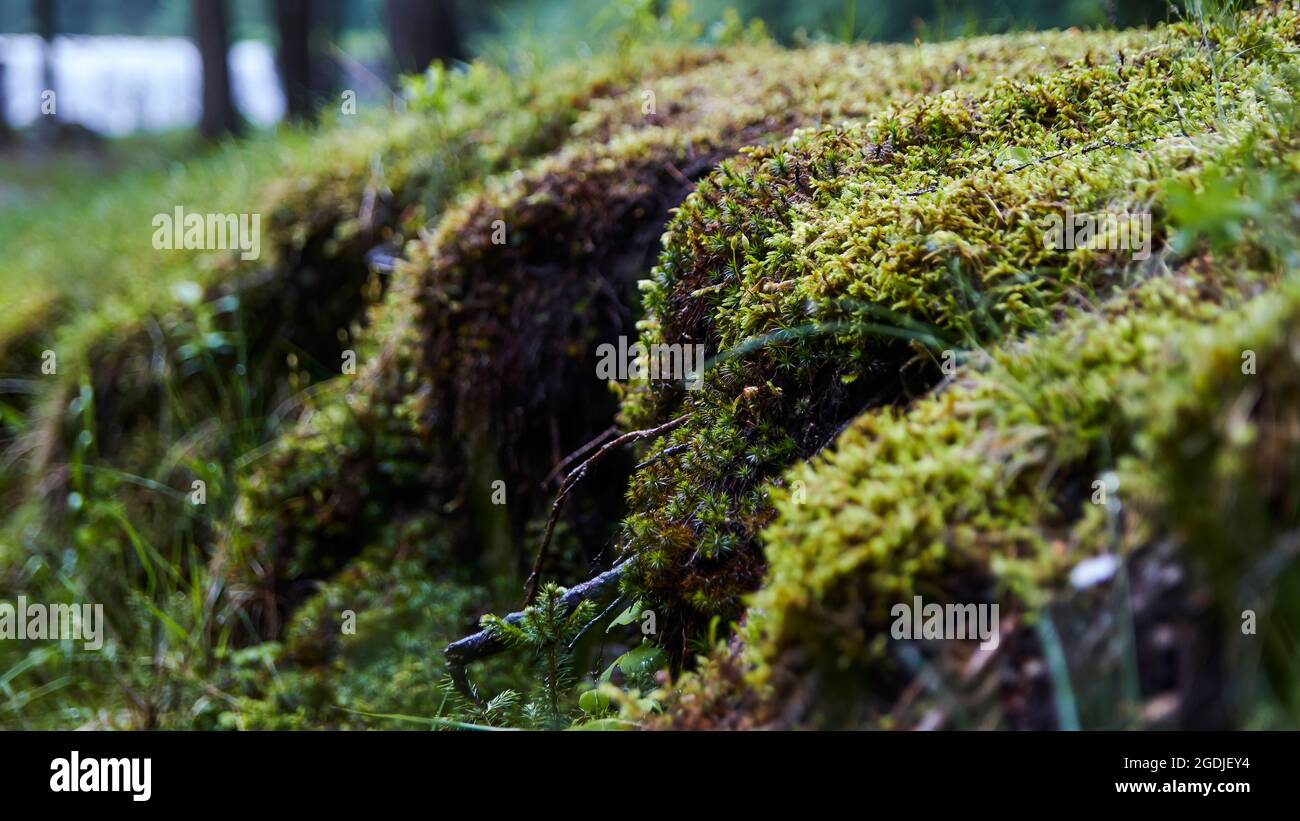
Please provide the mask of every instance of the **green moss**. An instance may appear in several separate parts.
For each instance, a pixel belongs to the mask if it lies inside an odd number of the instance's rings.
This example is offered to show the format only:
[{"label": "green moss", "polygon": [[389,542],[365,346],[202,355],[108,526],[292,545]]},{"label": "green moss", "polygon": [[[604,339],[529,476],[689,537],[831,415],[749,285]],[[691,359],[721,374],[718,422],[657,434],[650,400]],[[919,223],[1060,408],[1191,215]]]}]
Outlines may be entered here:
[{"label": "green moss", "polygon": [[[54,308],[6,314],[0,345],[6,373],[34,373],[45,346],[59,354],[58,374],[31,380],[40,391],[5,418],[5,468],[0,489],[13,512],[4,520],[0,588],[31,593],[51,585],[63,591],[54,568],[75,573],[79,584],[97,586],[95,599],[118,609],[123,636],[138,636],[129,607],[171,607],[161,586],[218,581],[230,564],[231,551],[212,557],[212,545],[240,519],[233,484],[244,466],[265,458],[267,445],[309,400],[312,386],[339,372],[339,352],[357,346],[366,306],[381,298],[385,282],[368,271],[364,254],[378,243],[401,246],[461,188],[561,143],[584,107],[633,78],[691,67],[717,58],[709,49],[666,47],[533,75],[513,75],[483,66],[413,89],[411,113],[378,112],[343,118],[311,137],[294,132],[220,150],[215,157],[163,173],[139,174],[82,204],[69,204],[51,231],[34,231],[26,254],[0,272],[0,290],[25,287],[31,270],[42,270],[50,295],[26,294],[19,304]],[[179,204],[192,211],[260,211],[264,217],[263,258],[249,265],[223,254],[153,252],[148,245],[151,216]],[[345,556],[284,557],[284,566],[313,577],[334,573],[364,545],[348,544]],[[217,628],[200,613],[173,617],[195,630],[213,629],[222,640],[251,631],[236,617]],[[328,475],[307,465],[310,452],[287,467],[290,481],[322,481]],[[22,680],[40,689],[59,678],[37,664]],[[207,482],[207,507],[192,506],[186,498],[193,479]],[[281,519],[266,517],[246,540],[260,545]],[[284,516],[307,501],[338,496],[318,489],[282,506]],[[348,454],[366,453],[364,427],[351,429]],[[88,272],[80,247],[110,265]],[[76,223],[85,242],[69,249],[67,226]],[[341,531],[324,515],[315,530],[335,536]],[[275,606],[254,615],[279,625]],[[224,601],[199,597],[206,608],[225,609]],[[159,577],[169,562],[185,570]],[[211,558],[215,579],[201,568]]]},{"label": "green moss", "polygon": [[[628,330],[639,301],[630,284],[643,273],[662,220],[699,175],[743,145],[779,136],[798,125],[865,115],[892,98],[983,81],[1000,71],[1029,74],[1129,36],[1072,34],[952,43],[918,49],[909,47],[833,48],[788,52],[768,46],[737,47],[701,65],[631,83],[626,92],[600,98],[578,119],[564,148],[519,173],[496,178],[450,211],[428,239],[406,247],[410,259],[380,314],[387,330],[368,351],[366,374],[335,416],[365,425],[367,413],[408,420],[409,428],[388,433],[416,446],[408,455],[420,465],[428,504],[480,511],[473,501],[492,480],[503,480],[511,495],[509,541],[517,544],[550,497],[536,486],[553,465],[556,453],[568,453],[606,427],[614,412],[604,389],[593,377],[593,352],[599,343]],[[377,461],[349,447],[333,476],[370,472]],[[579,536],[589,556],[603,551],[609,533],[588,527]],[[606,521],[618,503],[606,498],[592,501]],[[294,489],[298,483],[270,477],[257,483]],[[488,543],[502,537],[467,530],[466,537]],[[354,442],[357,434],[336,430],[325,438]],[[330,549],[308,541],[289,553]],[[514,575],[508,558],[497,574]],[[273,556],[287,549],[269,542]]]},{"label": "green moss", "polygon": [[[1252,128],[1269,128],[1259,84],[1278,75],[1296,22],[1290,12],[1259,19],[1265,33],[1224,34],[1223,48],[1259,41],[1258,62],[1241,60],[1212,72],[1199,44],[1199,33],[1183,26],[1159,29],[1141,54],[1100,59],[1091,54],[1033,78],[1002,77],[975,93],[953,90],[897,104],[869,122],[812,131],[724,164],[691,195],[668,229],[663,256],[645,290],[644,342],[703,341],[715,362],[701,391],[684,395],[670,386],[644,385],[623,404],[630,425],[642,426],[687,412],[691,419],[650,451],[675,454],[633,477],[622,544],[637,557],[632,588],[696,632],[714,615],[739,616],[742,596],[757,587],[765,569],[756,534],[773,516],[762,481],[829,444],[844,423],[871,407],[904,404],[938,380],[940,355],[994,344],[1049,327],[1071,303],[1099,299],[1158,270],[1158,262],[1134,263],[1129,255],[1045,247],[1048,219],[1068,205],[1077,213],[1153,209],[1156,250],[1165,232],[1161,205],[1166,180],[1194,176],[1199,166],[1240,147]],[[1211,128],[1204,126],[1222,110],[1231,118]]]},{"label": "green moss", "polygon": [[[718,165],[670,222],[661,264],[644,292],[643,341],[704,341],[722,356],[701,393],[685,399],[669,385],[635,386],[622,405],[629,426],[642,426],[689,410],[691,421],[651,450],[674,453],[633,478],[622,542],[639,557],[633,587],[692,635],[714,615],[735,616],[743,594],[759,586],[766,568],[755,537],[773,515],[761,481],[823,445],[864,406],[897,402],[933,383],[940,351],[993,343],[1050,326],[1072,300],[1104,295],[1152,273],[1112,254],[1043,248],[1046,218],[1066,202],[1079,211],[1157,203],[1157,236],[1164,235],[1158,206],[1165,177],[1194,177],[1201,163],[1239,145],[1246,128],[1224,123],[1217,133],[1187,125],[1212,121],[1219,107],[1197,33],[1173,27],[1153,38],[1111,39],[1117,50],[1098,57],[1100,42],[1070,34],[875,52],[874,65],[909,60],[901,88],[873,88],[881,102],[957,82],[964,89],[897,103],[872,120],[813,130]],[[596,112],[576,127],[574,142],[519,176],[501,178],[448,214],[429,241],[407,249],[411,262],[382,312],[397,329],[348,403],[374,412],[405,396],[394,435],[419,445],[411,453],[423,467],[424,505],[462,509],[479,484],[500,476],[525,496],[511,502],[513,541],[531,553],[526,526],[550,499],[530,487],[553,463],[599,430],[605,410],[554,442],[552,420],[568,421],[587,404],[564,394],[586,378],[577,369],[618,326],[584,325],[614,235],[608,218],[673,184],[669,177],[733,129],[771,109],[785,111],[819,68],[735,103],[738,116],[701,122],[713,89],[750,69],[735,56],[657,83],[655,100],[689,100],[649,125],[635,122],[643,94],[614,95],[595,107],[626,126],[600,126]],[[1267,35],[1253,61],[1219,74],[1219,91],[1237,122],[1254,123],[1265,110],[1252,86],[1284,60],[1277,35]],[[511,239],[505,247],[492,244],[493,219],[503,219]],[[847,101],[834,120],[880,107]],[[533,372],[553,375],[539,386],[528,379]],[[766,69],[781,59],[769,51],[761,57]],[[1269,23],[1284,35],[1290,19]]]},{"label": "green moss", "polygon": [[[905,410],[871,413],[859,418],[825,455],[788,473],[787,488],[775,491],[776,518],[763,534],[771,571],[752,601],[747,634],[761,663],[755,682],[786,681],[792,673],[833,678],[885,660],[890,606],[918,594],[939,601],[991,596],[1006,608],[1038,609],[1063,584],[1067,571],[1084,558],[1132,549],[1175,534],[1219,572],[1212,579],[1240,579],[1292,525],[1297,453],[1289,433],[1258,429],[1282,421],[1269,408],[1285,406],[1294,381],[1287,349],[1300,316],[1300,293],[1291,282],[1279,293],[1257,297],[1238,310],[1225,309],[1224,293],[1194,276],[1161,279],[1065,323],[1055,332],[966,365],[952,385]],[[1116,542],[1091,484],[1110,469],[1118,471],[1118,491],[1127,512]],[[1255,349],[1271,366],[1257,375],[1242,374],[1242,351]],[[888,691],[861,687],[855,699],[888,698]],[[1220,603],[1230,610],[1237,600],[1231,587]]]},{"label": "green moss", "polygon": [[[213,256],[113,253],[114,264],[157,272],[158,288],[127,295],[117,274],[91,295],[61,286],[37,295],[24,321],[0,328],[4,360],[26,369],[45,344],[73,354],[58,376],[2,423],[37,482],[6,474],[0,494],[25,501],[5,521],[0,590],[52,590],[68,577],[110,603],[123,650],[104,667],[144,694],[130,702],[96,692],[86,659],[3,655],[17,700],[114,726],[373,726],[375,712],[502,721],[449,695],[434,648],[473,627],[481,610],[513,604],[554,490],[541,486],[558,461],[618,420],[629,430],[688,416],[635,464],[623,453],[603,463],[569,500],[546,576],[568,582],[623,551],[634,556],[626,590],[655,610],[670,658],[681,666],[695,641],[743,614],[745,630],[672,693],[655,693],[675,727],[862,721],[898,688],[901,666],[876,636],[890,602],[908,594],[1003,599],[1025,613],[1042,612],[1077,559],[1175,538],[1234,578],[1254,565],[1230,538],[1253,516],[1252,541],[1277,541],[1294,506],[1288,352],[1295,286],[1272,292],[1285,259],[1292,187],[1268,187],[1297,169],[1289,114],[1298,15],[1271,6],[1210,29],[1020,35],[920,46],[627,47],[614,56],[521,76],[477,64],[461,76],[435,70],[411,81],[407,113],[334,122],[319,136],[287,135],[260,195],[271,231],[264,267]],[[641,342],[704,344],[712,360],[700,392],[665,381],[607,385],[596,375],[596,346],[639,330]],[[1044,247],[1050,216],[1072,210],[1153,209],[1154,257]],[[207,210],[253,196],[219,177],[245,160],[234,148],[224,159],[141,184],[103,227],[126,235],[159,195]],[[1115,470],[1133,517],[1121,530],[1085,497],[1089,479]],[[1239,412],[1257,394],[1233,381],[1231,346],[1249,342],[1264,354],[1256,416]],[[474,674],[492,690],[528,690],[519,661],[501,659]],[[377,246],[403,258],[392,275],[370,273],[365,254]],[[1278,682],[1289,682],[1291,657],[1275,646],[1263,661]],[[181,491],[194,477],[208,481],[208,508],[196,511]],[[34,332],[32,321],[94,302],[95,309]],[[341,351],[357,351],[359,372],[338,376]],[[358,613],[356,636],[338,630],[343,609]],[[1214,477],[1208,485],[1179,480],[1196,470]]]}]

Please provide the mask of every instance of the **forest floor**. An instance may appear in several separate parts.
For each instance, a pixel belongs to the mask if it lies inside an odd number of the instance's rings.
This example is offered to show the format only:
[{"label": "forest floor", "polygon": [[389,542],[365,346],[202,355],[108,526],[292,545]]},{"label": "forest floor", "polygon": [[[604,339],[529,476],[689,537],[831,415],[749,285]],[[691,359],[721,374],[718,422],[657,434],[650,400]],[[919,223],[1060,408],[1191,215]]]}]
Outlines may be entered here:
[{"label": "forest floor", "polygon": [[[592,59],[526,71],[484,63],[407,78],[405,109],[362,111],[193,153],[182,135],[88,148],[60,165],[21,155],[0,180],[0,446],[0,603],[102,604],[104,645],[6,635],[21,616],[1,607],[0,726],[28,728],[859,728],[1294,727],[1300,714],[1300,279],[1300,12],[1294,3],[1266,3],[1144,30],[1022,33],[919,44],[782,47],[735,21],[705,32],[673,15],[626,31]],[[175,213],[258,218],[260,253],[251,260],[203,235],[191,249],[159,248],[156,218]],[[652,373],[649,350],[680,355]]]}]

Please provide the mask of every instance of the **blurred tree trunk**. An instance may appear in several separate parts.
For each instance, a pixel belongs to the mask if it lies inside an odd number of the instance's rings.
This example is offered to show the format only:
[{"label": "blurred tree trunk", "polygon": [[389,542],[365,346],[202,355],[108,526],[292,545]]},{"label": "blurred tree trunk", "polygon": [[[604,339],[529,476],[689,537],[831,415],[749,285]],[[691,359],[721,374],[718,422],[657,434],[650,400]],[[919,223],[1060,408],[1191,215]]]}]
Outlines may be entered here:
[{"label": "blurred tree trunk", "polygon": [[13,134],[9,126],[7,118],[6,75],[6,65],[3,59],[3,54],[0,54],[0,146],[8,145],[12,140]]},{"label": "blurred tree trunk", "polygon": [[310,120],[319,103],[337,93],[339,82],[338,62],[332,52],[341,33],[343,6],[341,0],[274,0],[274,16],[279,42],[277,60],[285,95],[288,118],[292,120]]},{"label": "blurred tree trunk", "polygon": [[334,52],[338,45],[343,29],[343,0],[313,0],[314,5],[313,16],[314,27],[311,36],[311,87],[314,95],[321,100],[334,98],[340,90],[341,78],[340,63]]},{"label": "blurred tree trunk", "polygon": [[[53,42],[56,33],[57,21],[55,0],[33,0],[33,14],[37,31],[42,40],[41,70],[42,78],[42,92],[55,90]],[[41,133],[49,140],[57,130],[57,99],[50,114],[41,113],[38,118],[37,131]]]},{"label": "blurred tree trunk", "polygon": [[309,117],[312,110],[310,94],[311,84],[311,64],[309,44],[310,28],[310,0],[274,0],[275,22],[279,38],[277,60],[286,101],[288,119],[301,120]]},{"label": "blurred tree trunk", "polygon": [[453,0],[386,0],[389,37],[399,71],[406,73],[418,73],[424,71],[434,59],[459,60],[465,57],[460,37]]},{"label": "blurred tree trunk", "polygon": [[52,46],[56,31],[56,9],[54,0],[33,0],[33,15],[35,19],[37,34],[43,39],[42,72],[42,79],[45,89],[53,89],[54,76],[53,69]]},{"label": "blurred tree trunk", "polygon": [[202,113],[199,132],[206,138],[215,138],[238,131],[238,119],[232,100],[228,61],[229,41],[228,18],[225,0],[193,0],[195,39],[202,65]]}]

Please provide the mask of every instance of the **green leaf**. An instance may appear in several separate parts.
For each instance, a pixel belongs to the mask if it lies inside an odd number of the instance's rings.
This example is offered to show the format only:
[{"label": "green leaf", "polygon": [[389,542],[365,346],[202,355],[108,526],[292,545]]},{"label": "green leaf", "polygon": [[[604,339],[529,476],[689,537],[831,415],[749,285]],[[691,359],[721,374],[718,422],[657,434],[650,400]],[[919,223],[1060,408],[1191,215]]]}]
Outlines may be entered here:
[{"label": "green leaf", "polygon": [[580,694],[578,701],[579,706],[587,715],[598,716],[608,712],[612,703],[609,695],[598,689],[592,689]]},{"label": "green leaf", "polygon": [[1033,154],[1026,148],[1022,147],[1011,147],[1002,152],[997,159],[995,163],[998,167],[1004,167],[1008,166],[1017,167],[1033,162],[1035,158]]},{"label": "green leaf", "polygon": [[610,632],[616,626],[629,625],[635,623],[639,616],[642,609],[642,602],[637,600],[612,621],[607,628],[606,633]]},{"label": "green leaf", "polygon": [[632,678],[643,676],[653,672],[662,666],[664,654],[660,648],[652,644],[644,643],[621,656],[617,663],[625,676]]}]

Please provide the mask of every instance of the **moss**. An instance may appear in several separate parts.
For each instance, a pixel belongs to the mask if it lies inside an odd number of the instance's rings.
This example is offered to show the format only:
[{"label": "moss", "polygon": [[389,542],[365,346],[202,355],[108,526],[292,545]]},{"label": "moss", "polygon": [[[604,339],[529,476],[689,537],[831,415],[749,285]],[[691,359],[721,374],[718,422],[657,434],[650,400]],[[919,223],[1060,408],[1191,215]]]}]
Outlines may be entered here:
[{"label": "moss", "polygon": [[[1024,39],[1056,48],[1050,57],[1016,42],[880,51],[873,60],[912,60],[904,88],[873,89],[881,101],[940,91],[888,107],[874,119],[810,131],[718,164],[670,221],[662,259],[644,293],[643,341],[702,341],[722,355],[701,393],[686,397],[668,385],[637,385],[623,400],[626,425],[639,427],[689,411],[691,420],[650,452],[674,453],[633,478],[621,543],[639,557],[632,587],[674,621],[669,634],[693,636],[715,615],[736,616],[742,595],[760,586],[766,567],[755,536],[774,516],[761,481],[823,446],[862,408],[903,402],[934,384],[938,353],[1011,338],[1048,327],[1075,301],[1097,297],[1151,274],[1115,255],[1043,248],[1046,217],[1067,202],[1079,211],[1157,203],[1158,238],[1163,178],[1194,175],[1202,162],[1238,145],[1245,129],[1196,130],[1216,115],[1212,72],[1199,50],[1199,33],[1174,26],[1154,38],[1112,39],[1118,50],[1100,58],[1096,41],[1069,34]],[[407,250],[412,262],[385,310],[400,328],[349,402],[375,411],[408,394],[396,417],[408,416],[405,441],[418,442],[426,505],[464,509],[479,485],[502,476],[513,491],[509,543],[526,559],[528,526],[549,499],[531,488],[556,460],[599,431],[608,417],[591,385],[571,394],[595,345],[624,327],[619,321],[587,325],[602,280],[624,289],[628,280],[605,273],[612,238],[657,221],[639,214],[620,225],[617,214],[644,208],[644,197],[675,188],[672,172],[746,118],[699,123],[713,89],[749,69],[735,57],[659,83],[692,104],[619,130],[581,120],[568,147],[518,176],[500,179],[450,212],[430,240]],[[1219,76],[1219,91],[1239,122],[1255,122],[1265,109],[1251,85],[1277,67],[1290,17],[1272,21],[1256,57]],[[611,96],[596,107],[634,121],[639,95]],[[589,558],[602,552],[609,538],[599,531],[579,538]],[[492,221],[508,225],[509,245],[492,245]],[[766,88],[754,94],[756,119],[774,97]],[[775,110],[788,110],[792,95],[777,89]],[[839,113],[861,116],[873,108],[855,102]],[[608,521],[614,509],[601,502],[596,521]],[[778,133],[790,125],[759,121]]]},{"label": "moss", "polygon": [[[297,133],[222,150],[218,157],[163,175],[142,175],[68,212],[108,238],[85,245],[111,257],[112,267],[86,275],[79,254],[55,254],[67,238],[35,236],[21,266],[0,272],[0,287],[20,282],[20,267],[67,270],[77,288],[49,299],[61,313],[39,328],[6,323],[1,336],[6,371],[32,372],[30,352],[47,346],[60,354],[58,375],[41,380],[39,395],[18,410],[28,416],[4,423],[20,435],[7,445],[3,489],[16,511],[4,521],[3,588],[30,592],[58,581],[48,573],[74,544],[77,575],[83,584],[108,577],[95,598],[119,609],[121,635],[137,635],[130,607],[145,592],[162,606],[154,581],[166,560],[198,551],[182,573],[199,576],[214,542],[239,516],[232,485],[240,466],[260,459],[285,422],[297,415],[314,383],[337,373],[340,352],[357,346],[366,306],[380,299],[386,282],[369,271],[365,255],[375,244],[402,245],[463,186],[559,144],[585,105],[633,78],[677,70],[718,59],[709,49],[666,47],[524,77],[477,65],[462,77],[439,73],[436,89],[424,83],[412,91],[411,113],[345,117],[310,139]],[[160,200],[195,210],[261,211],[265,215],[262,261],[243,265],[229,255],[183,253],[142,255],[137,242]],[[186,504],[192,479],[207,482],[207,508]],[[343,567],[327,556],[304,570],[316,577]],[[324,477],[303,467],[296,476],[304,482]],[[337,534],[326,515],[317,529]],[[212,567],[220,573],[225,556],[217,555]],[[357,435],[346,441],[364,452]]]},{"label": "moss", "polygon": [[297,611],[285,629],[283,643],[276,643],[275,674],[270,669],[250,670],[237,703],[227,707],[219,722],[245,729],[313,727],[349,728],[382,725],[375,713],[435,717],[446,711],[449,701],[442,659],[426,652],[429,634],[458,630],[473,617],[475,603],[484,593],[462,579],[431,579],[427,572],[429,557],[408,539],[395,558],[386,551],[369,551],[380,559],[360,558],[313,595],[309,605]]},{"label": "moss", "polygon": [[[896,104],[872,121],[800,134],[785,143],[747,151],[739,162],[723,162],[686,202],[669,228],[659,266],[644,289],[648,316],[641,326],[645,342],[703,342],[715,363],[700,392],[685,395],[660,385],[645,386],[625,400],[624,413],[635,427],[688,412],[691,420],[651,452],[681,452],[633,477],[622,544],[637,557],[633,589],[697,632],[714,615],[733,617],[762,577],[764,561],[755,536],[773,515],[761,483],[793,461],[824,448],[843,424],[866,408],[903,403],[937,381],[940,354],[989,344],[1048,327],[1071,302],[1099,298],[1152,270],[1120,255],[1044,247],[1049,216],[1068,205],[1078,212],[1155,208],[1155,247],[1162,235],[1161,180],[1185,174],[1244,139],[1244,127],[1196,131],[1216,116],[1215,79],[1192,30],[1173,26],[1156,32],[1155,45],[1134,56],[1083,57],[1053,71],[1027,78],[1001,77],[977,93],[952,90]],[[1219,98],[1230,100],[1237,123],[1259,122],[1267,108],[1251,86],[1285,61],[1280,37],[1271,38],[1256,63],[1240,62],[1218,77]],[[1288,16],[1267,21],[1270,30],[1290,31],[1294,20]]]},{"label": "moss", "polygon": [[[104,580],[118,635],[147,635],[176,687],[150,690],[120,723],[249,727],[370,726],[384,712],[499,720],[451,701],[430,648],[471,628],[487,605],[512,604],[552,496],[544,481],[561,460],[617,420],[631,430],[687,415],[687,421],[640,454],[612,457],[579,487],[567,507],[547,576],[569,581],[625,552],[634,558],[625,590],[656,611],[664,645],[679,668],[695,642],[734,618],[745,628],[694,674],[649,700],[667,704],[666,725],[701,727],[899,722],[886,708],[913,673],[909,659],[876,637],[891,602],[914,591],[947,599],[1005,601],[1025,626],[1057,605],[1063,577],[1080,558],[1174,542],[1235,578],[1257,559],[1231,542],[1253,516],[1252,542],[1275,542],[1294,524],[1288,335],[1295,286],[1275,291],[1287,211],[1291,189],[1264,190],[1297,167],[1288,109],[1298,17],[1291,7],[1267,6],[1208,32],[1179,24],[1148,32],[1015,35],[922,46],[652,47],[523,77],[478,64],[459,76],[435,69],[410,82],[409,112],[391,118],[333,123],[262,190],[274,249],[263,271],[222,258],[174,257],[159,274],[169,290],[106,302],[50,336],[0,333],[25,360],[51,338],[77,360],[13,423],[40,479],[4,528],[37,561],[0,563],[0,588],[54,586],[63,535],[79,581]],[[606,385],[594,368],[597,345],[639,332],[640,342],[703,344],[712,360],[700,391],[665,380]],[[1044,247],[1049,218],[1068,206],[1077,212],[1152,208],[1154,257]],[[1089,481],[1106,470],[1119,474],[1127,508],[1122,526],[1085,500]],[[1249,342],[1270,356],[1256,392],[1233,381],[1230,346]],[[20,683],[39,695],[80,660],[38,664]],[[1253,154],[1266,182],[1214,211]],[[488,665],[489,687],[525,689],[517,662]],[[202,476],[215,502],[196,512],[176,489]],[[1272,644],[1263,663],[1284,690],[1293,662]],[[159,670],[114,660],[114,671],[139,684]],[[1019,631],[1011,655],[1031,661],[1043,648]],[[392,275],[368,269],[372,248],[399,259]],[[358,352],[359,373],[336,376],[342,350]],[[339,632],[341,610],[357,610],[357,636]],[[1036,688],[1014,721],[1035,725]],[[98,703],[79,686],[58,704]],[[77,294],[55,294],[43,305],[73,307]],[[1208,485],[1178,480],[1194,470],[1214,476]],[[1215,392],[1243,397],[1231,408],[1213,403]]]},{"label": "moss", "polygon": [[[792,669],[834,680],[886,659],[888,609],[918,593],[932,600],[1002,599],[1004,606],[1033,610],[1044,605],[1072,566],[1087,557],[1134,549],[1174,533],[1222,573],[1211,578],[1239,579],[1291,525],[1297,450],[1286,434],[1254,438],[1256,424],[1272,424],[1292,387],[1287,349],[1300,308],[1294,283],[1234,310],[1224,307],[1238,301],[1192,276],[1159,280],[1067,322],[1050,335],[1002,350],[969,367],[947,388],[905,410],[867,414],[855,421],[830,452],[787,475],[808,492],[802,502],[787,489],[774,492],[777,516],[764,534],[771,571],[752,604],[747,632],[764,668],[754,681],[782,680]],[[1102,506],[1092,503],[1092,480],[1116,469],[1126,512],[1121,535],[1114,541]],[[1258,349],[1273,367],[1255,377],[1241,374],[1242,350]],[[1220,402],[1235,393],[1250,405]],[[1265,528],[1257,540],[1241,528]],[[1228,609],[1236,603],[1234,590],[1222,602]],[[844,708],[825,699],[823,709]]]},{"label": "moss", "polygon": [[[1225,660],[1224,710],[1239,725],[1252,714],[1276,709],[1275,723],[1300,724],[1300,667],[1291,638],[1300,619],[1296,605],[1300,568],[1294,560],[1294,535],[1300,522],[1300,421],[1297,417],[1297,345],[1300,340],[1300,292],[1292,279],[1280,293],[1264,295],[1215,330],[1198,332],[1179,350],[1186,367],[1172,371],[1159,393],[1124,395],[1119,399],[1129,417],[1142,425],[1131,450],[1118,461],[1118,474],[1131,510],[1126,522],[1125,545],[1132,547],[1170,539],[1207,578],[1209,614],[1224,626],[1216,641]],[[1244,695],[1247,677],[1257,664],[1265,677],[1264,697],[1256,700]],[[1241,628],[1247,612],[1259,621],[1253,634]]]},{"label": "moss", "polygon": [[[770,566],[761,589],[746,603],[752,686],[780,695],[756,710],[748,688],[727,696],[744,714],[725,721],[888,725],[887,714],[911,674],[900,647],[887,641],[889,607],[916,594],[944,601],[1000,601],[1014,612],[1038,613],[1059,597],[1068,570],[1087,556],[1136,553],[1171,539],[1210,588],[1218,614],[1198,616],[1212,657],[1262,659],[1277,703],[1293,703],[1296,662],[1285,641],[1296,616],[1287,605],[1295,571],[1277,556],[1294,524],[1296,450],[1287,408],[1292,385],[1289,353],[1297,291],[1289,280],[1279,292],[1256,296],[1273,278],[1251,273],[1253,264],[1282,271],[1293,254],[1294,220],[1269,217],[1269,209],[1285,209],[1294,185],[1292,106],[1284,95],[1277,110],[1252,116],[1256,134],[1206,152],[1196,173],[1161,186],[1181,193],[1216,186],[1219,212],[1206,214],[1185,198],[1172,208],[1179,233],[1219,238],[1224,254],[1197,257],[1176,275],[1155,278],[1092,309],[1055,310],[1035,334],[1007,337],[966,357],[956,378],[929,397],[861,414],[824,454],[790,472],[771,490],[775,510],[762,538]],[[1250,666],[1209,670],[1191,686],[1219,691],[1213,702],[1184,705],[1183,721],[1203,721],[1217,710],[1242,707],[1224,700]],[[1088,503],[1093,481],[1115,470],[1125,513],[1116,535],[1103,507]],[[1236,629],[1241,609],[1251,605],[1271,620],[1262,652]],[[684,693],[706,693],[719,686],[710,672],[684,679]],[[1267,581],[1244,589],[1229,580],[1253,578],[1274,560],[1284,562]],[[1243,374],[1243,352],[1251,350],[1271,364],[1257,376]],[[694,708],[683,708],[682,727],[698,720]],[[1231,208],[1232,201],[1256,203],[1249,214]],[[1097,687],[1094,669],[1075,686]],[[1250,172],[1223,170],[1261,164]]]},{"label": "moss", "polygon": [[[978,81],[999,71],[1032,72],[1110,41],[1073,34],[1000,41],[982,40],[928,47],[831,48],[789,53],[766,45],[735,48],[709,63],[630,84],[627,92],[600,98],[578,119],[564,148],[517,174],[497,178],[453,208],[427,240],[407,246],[408,263],[380,314],[386,317],[385,344],[369,348],[366,374],[347,396],[348,408],[312,417],[311,423],[367,425],[372,414],[396,420],[387,434],[414,446],[408,453],[427,492],[422,504],[485,512],[478,499],[491,481],[502,480],[510,496],[508,533],[463,530],[465,540],[499,544],[495,574],[508,579],[527,558],[526,532],[550,498],[537,485],[558,460],[608,426],[615,408],[591,365],[595,346],[630,330],[640,302],[631,285],[645,270],[667,212],[692,188],[692,180],[743,145],[770,139],[803,124],[863,115],[890,98]],[[568,520],[583,552],[590,559],[602,554],[609,540],[608,522],[619,515],[623,464],[593,497],[583,488]],[[347,458],[321,463],[332,477],[373,475],[378,459],[349,445]],[[309,536],[296,545],[262,541],[264,557],[334,550]],[[254,478],[258,486],[301,487],[290,477]],[[324,437],[356,442],[357,433],[335,429]],[[319,431],[286,443],[289,451],[320,435]],[[379,517],[351,520],[361,533]],[[317,507],[289,513],[309,521]],[[245,521],[262,519],[255,506]],[[498,246],[500,228],[509,240]]]},{"label": "moss", "polygon": [[[635,54],[521,79],[481,65],[460,76],[440,74],[436,94],[426,86],[413,90],[412,114],[345,118],[312,139],[290,132],[279,143],[255,142],[158,178],[141,177],[116,198],[99,227],[118,240],[142,235],[160,198],[193,209],[257,210],[266,216],[262,260],[243,264],[232,255],[179,252],[146,256],[110,243],[115,263],[136,274],[143,266],[156,278],[150,287],[126,292],[116,273],[95,277],[97,308],[48,321],[6,346],[7,371],[36,373],[41,344],[60,354],[58,374],[34,380],[40,394],[17,409],[28,417],[5,425],[25,435],[10,448],[15,471],[6,471],[5,488],[39,512],[50,530],[35,541],[57,543],[64,538],[64,500],[70,492],[84,498],[89,486],[72,487],[65,466],[72,462],[119,478],[94,485],[108,505],[157,506],[153,485],[184,489],[194,477],[206,480],[224,516],[232,499],[218,499],[217,484],[227,485],[236,458],[250,459],[295,413],[306,389],[338,373],[341,353],[356,347],[367,305],[379,299],[386,281],[368,270],[366,255],[377,244],[401,245],[461,186],[560,143],[584,105],[630,78],[707,62],[717,57],[705,49],[665,48],[650,56]],[[175,537],[165,515],[142,517],[144,540],[159,544]],[[33,247],[46,254],[54,241],[37,236]],[[258,163],[284,163],[278,174],[267,174]],[[93,448],[77,445],[90,436]]]}]

